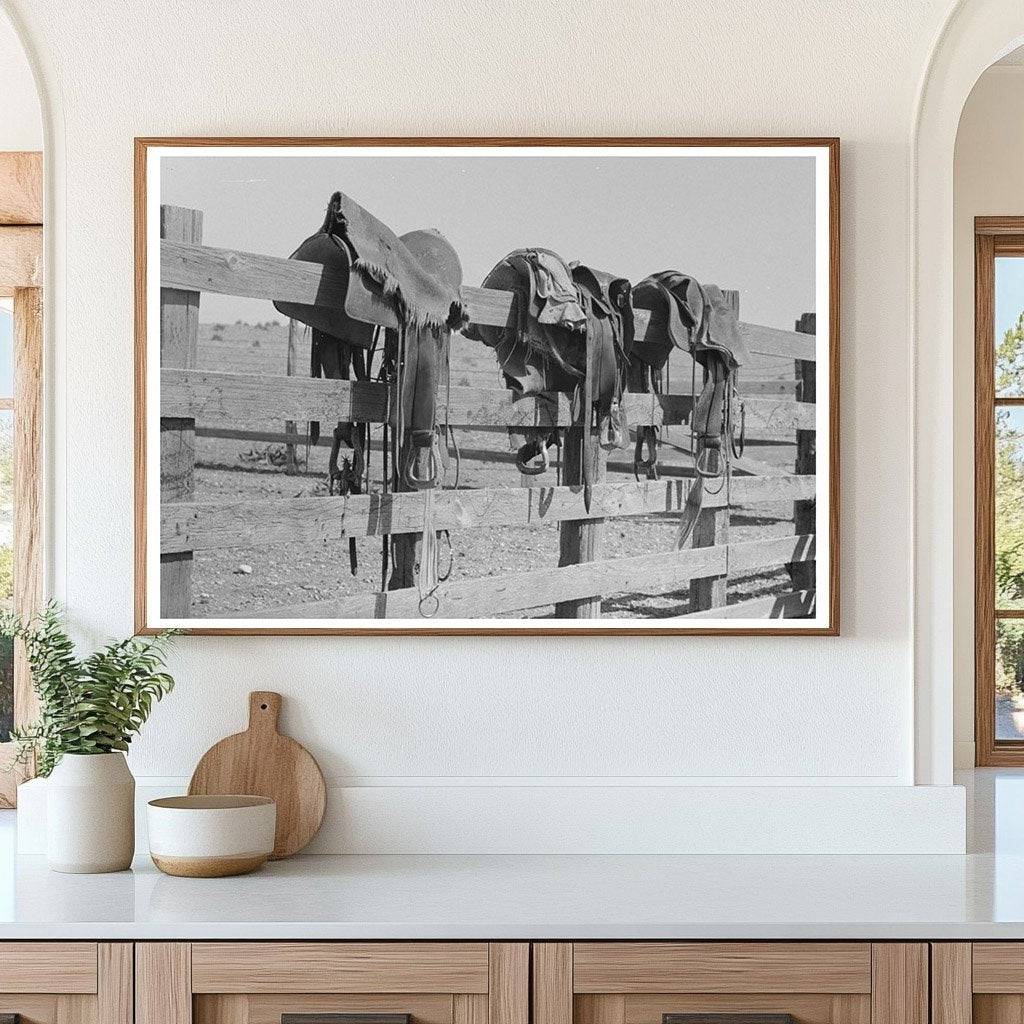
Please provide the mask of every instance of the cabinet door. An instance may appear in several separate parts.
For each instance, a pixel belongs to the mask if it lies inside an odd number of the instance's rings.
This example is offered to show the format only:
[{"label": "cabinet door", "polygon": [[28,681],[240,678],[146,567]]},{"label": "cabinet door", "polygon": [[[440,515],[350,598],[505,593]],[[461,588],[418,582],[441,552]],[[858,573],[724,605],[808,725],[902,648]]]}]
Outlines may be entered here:
[{"label": "cabinet door", "polygon": [[533,996],[534,1024],[708,1024],[707,1015],[716,1015],[713,1024],[928,1024],[928,953],[926,944],[816,943],[610,942],[606,943],[539,943],[533,948]]},{"label": "cabinet door", "polygon": [[132,990],[133,974],[132,945],[127,943],[53,942],[0,942],[0,1019],[21,1024],[132,1024]]},{"label": "cabinet door", "polygon": [[1024,942],[977,942],[973,943],[932,943],[932,1008],[933,1024],[1002,1024],[1024,1020]]},{"label": "cabinet door", "polygon": [[211,942],[207,943],[139,943],[136,948],[137,1024],[406,1024],[529,1024],[529,946],[524,943],[434,943]]}]

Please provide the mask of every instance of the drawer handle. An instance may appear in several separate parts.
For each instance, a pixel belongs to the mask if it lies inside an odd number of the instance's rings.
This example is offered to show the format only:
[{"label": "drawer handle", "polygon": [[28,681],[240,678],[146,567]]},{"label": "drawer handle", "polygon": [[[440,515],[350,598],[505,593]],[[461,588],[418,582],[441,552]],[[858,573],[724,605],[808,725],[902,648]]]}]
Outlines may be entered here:
[{"label": "drawer handle", "polygon": [[662,1024],[798,1024],[792,1014],[786,1013],[664,1013],[662,1019]]},{"label": "drawer handle", "polygon": [[[281,1015],[281,1024],[411,1024],[412,1014],[403,1013],[286,1013]],[[7,1022],[0,1020],[0,1024],[9,1024]]]}]

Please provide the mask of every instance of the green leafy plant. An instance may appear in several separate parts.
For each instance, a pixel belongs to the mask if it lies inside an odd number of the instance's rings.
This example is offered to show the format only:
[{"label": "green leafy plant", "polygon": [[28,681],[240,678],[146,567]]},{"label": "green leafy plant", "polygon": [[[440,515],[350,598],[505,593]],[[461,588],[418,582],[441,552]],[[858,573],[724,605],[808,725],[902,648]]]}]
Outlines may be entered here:
[{"label": "green leafy plant", "polygon": [[63,625],[58,605],[51,603],[37,616],[23,623],[13,612],[0,613],[0,634],[23,641],[35,691],[39,698],[40,718],[34,725],[12,731],[19,761],[24,762],[34,753],[38,775],[48,776],[65,754],[96,754],[127,750],[131,739],[149,717],[154,703],[172,690],[175,683],[164,667],[168,642],[178,631],[169,631],[151,638],[134,637],[110,643],[81,659],[76,654],[74,644]]}]

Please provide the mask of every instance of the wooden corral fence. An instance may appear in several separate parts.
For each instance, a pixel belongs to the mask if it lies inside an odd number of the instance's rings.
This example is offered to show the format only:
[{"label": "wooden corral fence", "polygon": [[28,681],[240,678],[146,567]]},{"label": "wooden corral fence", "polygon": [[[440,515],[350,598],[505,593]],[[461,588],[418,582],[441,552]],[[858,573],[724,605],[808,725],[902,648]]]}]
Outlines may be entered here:
[{"label": "wooden corral fence", "polygon": [[[726,493],[707,495],[688,549],[601,560],[601,528],[608,518],[680,514],[694,478],[672,474],[656,481],[608,481],[604,476],[606,454],[596,445],[601,461],[589,511],[584,506],[583,487],[574,484],[436,490],[432,501],[438,531],[560,524],[560,564],[545,569],[445,582],[438,591],[437,619],[482,619],[554,604],[560,618],[599,618],[602,598],[623,593],[667,594],[689,589],[689,618],[800,616],[813,612],[815,577],[815,317],[808,313],[791,332],[750,324],[741,325],[752,352],[795,361],[795,381],[741,383],[748,439],[797,445],[794,470],[734,473],[730,486],[732,505],[793,501],[794,535],[730,543]],[[419,533],[424,526],[424,493],[407,492],[234,501],[194,500],[195,434],[302,444],[294,424],[351,420],[376,424],[387,422],[393,402],[386,383],[200,371],[197,367],[199,293],[205,292],[301,303],[323,301],[323,267],[289,259],[202,246],[202,212],[166,206],[161,209],[161,542],[161,616],[191,618],[193,554],[203,550]],[[450,387],[449,407],[440,393],[438,418],[473,431],[514,427],[572,426],[568,395],[514,398],[506,388]],[[419,618],[420,594],[411,587],[261,611],[260,618],[309,619]],[[630,426],[687,424],[692,401],[690,394],[626,394],[623,403]],[[787,566],[793,588],[787,593],[726,606],[728,577]],[[508,322],[512,293],[466,287],[462,291],[473,322],[499,326]],[[254,421],[286,421],[286,433],[251,429]],[[637,335],[647,329],[646,311],[637,311]],[[566,480],[579,479],[580,467],[566,466]]]}]

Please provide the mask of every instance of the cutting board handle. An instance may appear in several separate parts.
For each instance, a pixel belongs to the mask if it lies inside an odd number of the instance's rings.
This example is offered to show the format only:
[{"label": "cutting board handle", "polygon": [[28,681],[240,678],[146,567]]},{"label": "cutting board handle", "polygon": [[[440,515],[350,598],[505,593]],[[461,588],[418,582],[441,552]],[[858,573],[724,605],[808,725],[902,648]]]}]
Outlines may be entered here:
[{"label": "cutting board handle", "polygon": [[254,691],[249,694],[249,723],[248,728],[250,732],[277,732],[279,719],[283,699],[279,693],[268,691]]}]

